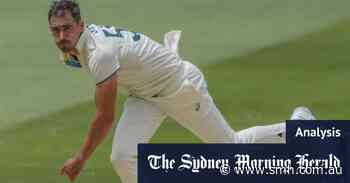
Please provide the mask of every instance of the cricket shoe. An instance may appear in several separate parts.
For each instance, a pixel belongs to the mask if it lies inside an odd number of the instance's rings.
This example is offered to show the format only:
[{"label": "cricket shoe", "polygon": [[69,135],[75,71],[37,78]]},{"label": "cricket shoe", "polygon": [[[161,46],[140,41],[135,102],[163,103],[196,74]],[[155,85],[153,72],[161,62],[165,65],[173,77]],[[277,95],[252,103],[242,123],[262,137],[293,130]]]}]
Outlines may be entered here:
[{"label": "cricket shoe", "polygon": [[312,113],[310,109],[304,106],[299,106],[301,107],[296,107],[293,112],[290,119],[293,120],[316,120],[316,119]]}]

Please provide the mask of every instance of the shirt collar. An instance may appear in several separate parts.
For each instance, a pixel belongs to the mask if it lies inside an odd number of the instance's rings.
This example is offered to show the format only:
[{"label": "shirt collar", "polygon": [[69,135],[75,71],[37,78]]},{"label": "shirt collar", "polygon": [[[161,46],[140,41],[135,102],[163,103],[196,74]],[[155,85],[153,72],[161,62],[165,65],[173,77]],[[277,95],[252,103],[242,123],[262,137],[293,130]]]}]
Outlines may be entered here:
[{"label": "shirt collar", "polygon": [[75,47],[79,54],[81,54],[87,41],[88,35],[88,31],[86,27],[85,28],[81,35],[80,36],[80,37]]}]

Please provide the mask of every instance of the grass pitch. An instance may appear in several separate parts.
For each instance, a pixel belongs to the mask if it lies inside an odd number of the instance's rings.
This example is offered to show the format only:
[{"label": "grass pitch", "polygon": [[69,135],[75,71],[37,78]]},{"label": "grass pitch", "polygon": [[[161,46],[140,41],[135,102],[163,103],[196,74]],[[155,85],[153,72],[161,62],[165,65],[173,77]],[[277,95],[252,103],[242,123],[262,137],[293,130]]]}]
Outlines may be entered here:
[{"label": "grass pitch", "polygon": [[[306,33],[317,31],[322,27],[326,27],[340,19],[350,16],[349,9],[350,1],[346,0],[329,1],[311,0],[222,0],[218,1],[210,0],[179,0],[175,1],[153,0],[149,1],[129,0],[101,0],[97,1],[89,0],[81,1],[82,13],[87,23],[92,23],[125,27],[135,31],[140,31],[160,41],[164,33],[173,29],[183,29],[183,38],[181,42],[181,56],[197,64],[203,65],[217,62],[248,54],[255,50],[280,44],[289,40],[293,40]],[[0,47],[1,53],[0,82],[2,86],[0,92],[0,129],[6,128],[39,116],[47,114],[90,100],[93,95],[93,83],[86,73],[67,69],[58,60],[58,53],[48,31],[47,18],[48,0],[36,0],[34,1],[7,1],[2,3],[0,7]]]}]

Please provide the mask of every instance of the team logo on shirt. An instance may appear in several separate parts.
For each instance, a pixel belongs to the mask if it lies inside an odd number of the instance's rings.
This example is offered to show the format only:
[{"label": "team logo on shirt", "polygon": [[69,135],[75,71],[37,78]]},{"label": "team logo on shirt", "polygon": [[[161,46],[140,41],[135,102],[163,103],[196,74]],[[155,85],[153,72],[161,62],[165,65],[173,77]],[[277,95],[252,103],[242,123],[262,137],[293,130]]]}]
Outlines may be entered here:
[{"label": "team logo on shirt", "polygon": [[79,61],[78,57],[74,55],[68,54],[70,53],[66,53],[64,54],[64,58],[63,60],[66,65],[77,68],[81,68],[82,66]]}]

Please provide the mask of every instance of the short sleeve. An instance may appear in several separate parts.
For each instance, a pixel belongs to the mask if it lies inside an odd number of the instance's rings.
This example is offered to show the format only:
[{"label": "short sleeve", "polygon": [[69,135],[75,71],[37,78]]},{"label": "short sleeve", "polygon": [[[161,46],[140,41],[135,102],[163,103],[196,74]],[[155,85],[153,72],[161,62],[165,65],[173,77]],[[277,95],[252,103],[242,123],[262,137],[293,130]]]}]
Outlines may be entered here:
[{"label": "short sleeve", "polygon": [[97,85],[98,85],[109,79],[113,74],[117,72],[120,67],[120,65],[117,57],[116,54],[111,51],[107,50],[95,50],[92,54],[89,59],[89,63],[88,64],[90,72],[93,76]]}]

